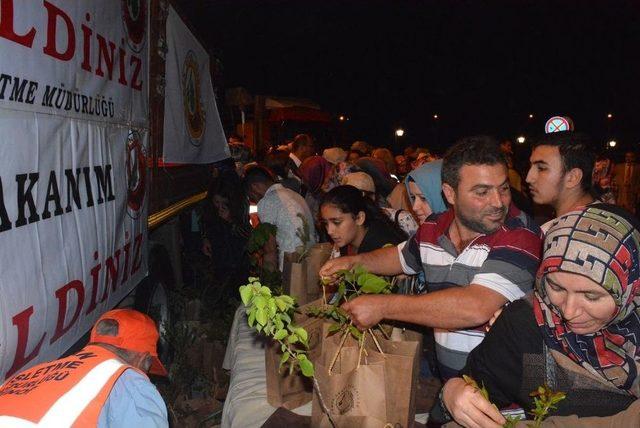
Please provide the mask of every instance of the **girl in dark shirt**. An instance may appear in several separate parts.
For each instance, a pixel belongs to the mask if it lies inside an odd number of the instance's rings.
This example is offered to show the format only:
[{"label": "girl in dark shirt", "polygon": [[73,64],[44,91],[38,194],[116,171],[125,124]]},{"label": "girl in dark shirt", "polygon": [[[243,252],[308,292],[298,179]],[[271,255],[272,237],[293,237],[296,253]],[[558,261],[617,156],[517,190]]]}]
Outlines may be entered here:
[{"label": "girl in dark shirt", "polygon": [[396,245],[406,240],[406,235],[382,213],[380,209],[369,199],[363,196],[361,191],[352,186],[346,185],[336,187],[323,196],[320,206],[320,214],[322,223],[340,255],[355,254],[367,252],[383,247],[387,244]]}]

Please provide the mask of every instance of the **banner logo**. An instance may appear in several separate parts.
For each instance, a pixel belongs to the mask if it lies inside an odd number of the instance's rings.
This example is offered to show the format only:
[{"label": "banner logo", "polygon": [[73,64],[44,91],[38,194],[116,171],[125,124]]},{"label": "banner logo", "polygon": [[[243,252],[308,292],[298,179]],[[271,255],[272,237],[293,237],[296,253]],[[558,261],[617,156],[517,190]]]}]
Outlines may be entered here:
[{"label": "banner logo", "polygon": [[146,2],[145,0],[121,0],[122,12],[122,18],[125,31],[128,37],[127,43],[132,50],[137,53],[141,51],[145,43],[145,34],[147,17]]},{"label": "banner logo", "polygon": [[182,81],[183,103],[185,118],[190,141],[192,145],[197,146],[201,144],[201,139],[204,133],[206,124],[205,113],[202,106],[199,68],[196,55],[193,51],[189,51],[186,55],[183,66]]},{"label": "banner logo", "polygon": [[131,218],[136,219],[141,215],[146,188],[146,154],[140,135],[136,130],[130,130],[127,140],[127,157],[126,161],[128,194],[127,197],[127,210],[128,214]]}]

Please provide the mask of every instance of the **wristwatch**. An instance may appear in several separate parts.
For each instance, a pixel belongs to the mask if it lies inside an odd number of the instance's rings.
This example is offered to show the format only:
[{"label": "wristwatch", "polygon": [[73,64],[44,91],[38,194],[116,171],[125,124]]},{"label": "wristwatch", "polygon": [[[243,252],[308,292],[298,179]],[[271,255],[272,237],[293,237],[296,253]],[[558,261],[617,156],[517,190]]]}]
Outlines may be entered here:
[{"label": "wristwatch", "polygon": [[438,396],[438,400],[441,413],[441,415],[445,420],[450,421],[454,419],[448,410],[444,402],[443,396],[444,386],[443,386],[440,391]]}]

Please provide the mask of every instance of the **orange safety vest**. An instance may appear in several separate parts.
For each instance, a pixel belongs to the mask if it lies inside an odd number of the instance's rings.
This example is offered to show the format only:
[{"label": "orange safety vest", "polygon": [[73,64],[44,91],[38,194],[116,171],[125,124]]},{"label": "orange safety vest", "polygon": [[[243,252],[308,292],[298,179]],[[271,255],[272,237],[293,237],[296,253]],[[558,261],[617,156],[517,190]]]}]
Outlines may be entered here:
[{"label": "orange safety vest", "polygon": [[38,365],[16,375],[0,386],[0,427],[97,427],[99,415],[116,381],[125,370],[132,369],[144,374],[143,372],[123,362],[113,353],[99,346],[89,345],[77,353],[66,358]]}]

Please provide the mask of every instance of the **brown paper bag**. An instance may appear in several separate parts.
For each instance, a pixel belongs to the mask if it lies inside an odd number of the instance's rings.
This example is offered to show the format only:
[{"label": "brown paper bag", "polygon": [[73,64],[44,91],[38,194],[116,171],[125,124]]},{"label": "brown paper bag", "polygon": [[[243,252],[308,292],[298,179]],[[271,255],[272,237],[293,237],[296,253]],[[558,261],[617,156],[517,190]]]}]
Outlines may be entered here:
[{"label": "brown paper bag", "polygon": [[422,334],[411,330],[403,330],[394,327],[390,340],[384,339],[378,340],[382,349],[387,356],[385,368],[387,379],[385,390],[388,397],[393,397],[393,400],[387,400],[387,420],[393,427],[404,428],[413,426],[415,415],[416,394],[420,368],[420,359],[422,347]]},{"label": "brown paper bag", "polygon": [[306,283],[306,260],[299,261],[300,255],[296,252],[284,253],[282,276],[283,284],[283,293],[294,297],[298,304],[303,305],[309,301],[307,296]]},{"label": "brown paper bag", "polygon": [[[288,370],[279,371],[280,359],[282,354],[279,342],[271,340],[265,350],[265,363],[267,390],[267,400],[272,406],[293,409],[307,403],[312,400],[313,386],[312,380],[303,376],[298,370],[289,376]],[[300,314],[296,313],[294,317],[295,323],[307,331],[309,344],[308,357],[313,363],[320,358],[322,349],[322,339],[323,319],[306,317],[305,313],[308,306],[322,304],[320,299],[300,308]]]},{"label": "brown paper bag", "polygon": [[386,415],[386,401],[387,397],[384,390],[385,378],[385,363],[384,358],[380,353],[371,354],[362,360],[358,368],[359,350],[358,346],[348,346],[343,348],[334,365],[330,375],[328,371],[329,365],[332,359],[333,350],[328,353],[316,363],[316,377],[320,390],[320,395],[314,394],[312,413],[312,427],[332,427],[328,417],[322,409],[326,409],[338,426],[359,426],[363,421],[356,422],[364,416],[371,418],[372,426],[383,427]]},{"label": "brown paper bag", "polygon": [[321,293],[322,289],[320,283],[319,270],[330,257],[332,249],[332,245],[329,243],[320,243],[314,245],[309,251],[306,260],[306,287],[308,296],[313,300],[321,297]]},{"label": "brown paper bag", "polygon": [[[419,372],[419,365],[421,345],[421,334],[413,331],[396,329],[392,337],[397,340],[389,340],[383,337],[380,333],[376,331],[376,338],[385,355],[379,353],[377,346],[368,335],[364,345],[368,355],[366,360],[382,358],[384,363],[385,375],[384,382],[378,385],[371,385],[359,398],[364,400],[375,399],[375,397],[385,397],[385,413],[383,418],[373,417],[381,420],[383,426],[388,423],[395,427],[404,428],[413,426],[415,415],[415,396]],[[328,368],[338,348],[341,338],[339,333],[329,337],[325,336],[322,354],[320,361],[321,366],[316,368],[316,377],[320,385],[321,394],[326,390],[330,393],[335,389],[333,377],[337,370],[343,373],[350,368],[354,370],[357,365],[357,358],[355,362],[338,358],[333,368],[332,375],[328,375]],[[316,393],[314,399],[312,413],[312,421],[321,422],[323,411]],[[341,352],[358,350],[358,344],[356,340],[348,337]],[[328,379],[328,385],[323,385],[320,381],[321,377],[326,375]],[[349,416],[373,416],[370,414],[352,414]],[[323,329],[325,335],[327,331],[326,324]],[[344,363],[353,365],[345,368]]]},{"label": "brown paper bag", "polygon": [[331,245],[326,243],[313,245],[302,259],[299,252],[284,253],[283,271],[282,273],[284,293],[296,298],[298,304],[303,305],[320,297],[321,293],[321,289],[319,285],[319,270],[329,257],[331,252]]}]

